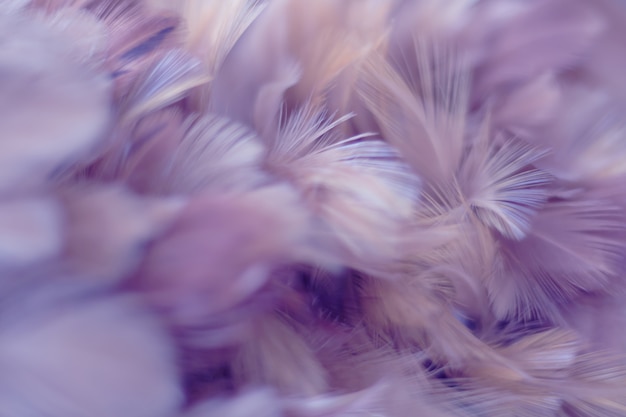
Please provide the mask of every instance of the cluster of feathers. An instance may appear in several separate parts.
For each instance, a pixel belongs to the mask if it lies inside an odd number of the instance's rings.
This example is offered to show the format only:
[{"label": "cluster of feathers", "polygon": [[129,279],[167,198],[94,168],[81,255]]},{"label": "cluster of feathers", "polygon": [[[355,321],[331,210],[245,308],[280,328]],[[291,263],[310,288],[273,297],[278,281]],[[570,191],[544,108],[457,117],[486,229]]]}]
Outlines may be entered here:
[{"label": "cluster of feathers", "polygon": [[626,412],[626,3],[615,0],[0,0],[0,417],[286,417],[619,417]]}]

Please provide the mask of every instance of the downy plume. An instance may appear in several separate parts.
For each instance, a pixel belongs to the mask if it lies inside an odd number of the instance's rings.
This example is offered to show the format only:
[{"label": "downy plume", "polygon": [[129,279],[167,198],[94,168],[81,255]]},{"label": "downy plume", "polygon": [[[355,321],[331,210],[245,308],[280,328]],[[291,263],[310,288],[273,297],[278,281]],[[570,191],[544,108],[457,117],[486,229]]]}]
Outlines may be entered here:
[{"label": "downy plume", "polygon": [[0,0],[0,415],[20,417],[251,417],[425,416],[432,417],[623,417],[626,413],[625,216],[626,5],[617,0]]}]

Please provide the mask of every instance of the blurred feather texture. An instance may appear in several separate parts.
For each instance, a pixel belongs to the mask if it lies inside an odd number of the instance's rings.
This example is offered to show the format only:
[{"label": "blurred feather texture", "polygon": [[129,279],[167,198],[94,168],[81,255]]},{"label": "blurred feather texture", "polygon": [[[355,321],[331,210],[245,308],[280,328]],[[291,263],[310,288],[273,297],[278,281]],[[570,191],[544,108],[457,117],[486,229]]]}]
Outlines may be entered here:
[{"label": "blurred feather texture", "polygon": [[626,118],[626,4],[615,0],[0,0],[0,417],[338,417],[342,416],[507,417],[626,417]]}]

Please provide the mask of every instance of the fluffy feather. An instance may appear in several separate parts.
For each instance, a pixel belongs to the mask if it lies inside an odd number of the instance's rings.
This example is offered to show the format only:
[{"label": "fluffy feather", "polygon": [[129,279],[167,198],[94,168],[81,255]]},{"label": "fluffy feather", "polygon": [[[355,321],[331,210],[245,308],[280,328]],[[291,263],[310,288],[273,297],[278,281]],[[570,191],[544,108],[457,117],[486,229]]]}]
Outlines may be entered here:
[{"label": "fluffy feather", "polygon": [[103,297],[91,292],[71,290],[62,292],[43,288],[47,293],[15,294],[23,300],[21,305],[5,306],[0,342],[1,362],[3,370],[0,386],[0,402],[3,412],[14,415],[35,416],[45,413],[51,416],[80,416],[84,415],[103,416],[122,413],[131,416],[168,416],[180,406],[182,397],[178,386],[173,350],[159,324],[132,299],[125,297]]},{"label": "fluffy feather", "polygon": [[[70,40],[49,27],[38,25],[36,21],[20,17],[0,15],[2,21],[0,34],[2,71],[0,106],[0,125],[3,131],[1,173],[2,179],[0,187],[6,194],[18,181],[22,188],[32,187],[46,181],[55,171],[73,163],[93,151],[107,128],[111,118],[109,80],[73,59]],[[63,115],[68,113],[76,115],[78,123],[67,120]]]},{"label": "fluffy feather", "polygon": [[253,188],[263,182],[264,176],[260,171],[261,162],[264,150],[256,134],[245,127],[218,116],[208,115],[201,118],[192,116],[185,122],[183,139],[172,153],[162,175],[155,183],[154,188],[177,193],[192,193],[207,189],[236,190],[240,188]]},{"label": "fluffy feather", "polygon": [[625,322],[624,123],[626,84],[623,80],[626,9],[618,0],[0,0],[0,416],[240,417],[423,416],[436,417],[614,417],[626,415],[626,340],[620,333]]}]

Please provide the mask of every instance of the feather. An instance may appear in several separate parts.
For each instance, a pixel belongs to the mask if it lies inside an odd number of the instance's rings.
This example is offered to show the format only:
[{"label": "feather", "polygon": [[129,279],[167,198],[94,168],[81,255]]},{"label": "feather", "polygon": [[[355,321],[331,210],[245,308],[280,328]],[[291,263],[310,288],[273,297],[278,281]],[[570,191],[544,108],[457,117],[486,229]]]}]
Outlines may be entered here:
[{"label": "feather", "polygon": [[[604,28],[604,23],[599,15],[582,2],[567,3],[560,1],[552,1],[548,3],[533,1],[528,3],[512,2],[517,8],[509,6],[513,11],[509,15],[499,14],[501,21],[496,25],[484,27],[495,27],[499,29],[493,31],[483,46],[485,59],[481,62],[475,86],[475,94],[484,94],[499,85],[527,80],[549,70],[560,71],[578,62]],[[497,2],[486,2],[485,7],[498,7]]]},{"label": "feather", "polygon": [[603,354],[596,353],[592,354],[581,355],[573,366],[570,376],[571,380],[564,384],[562,390],[567,397],[563,409],[565,415],[578,417],[617,416],[623,415],[626,410],[626,389],[624,388],[626,379],[626,367],[622,357],[611,354]]},{"label": "feather", "polygon": [[0,242],[0,269],[7,270],[28,266],[45,261],[60,255],[62,250],[63,244],[62,210],[57,201],[52,198],[39,197],[35,198],[31,197],[0,202],[0,227],[2,238]]},{"label": "feather", "polygon": [[473,410],[475,414],[490,416],[509,415],[517,417],[544,416],[555,416],[564,403],[557,381],[567,381],[568,373],[576,362],[580,346],[575,336],[570,333],[554,330],[548,331],[527,335],[511,344],[499,347],[497,351],[512,367],[520,370],[524,378],[511,378],[511,374],[504,369],[488,364],[467,369],[464,376],[452,379],[459,385],[460,390],[453,392],[435,388],[435,394]]},{"label": "feather", "polygon": [[182,136],[182,112],[175,107],[169,107],[149,114],[129,124],[119,125],[111,133],[107,142],[95,153],[90,158],[57,171],[55,177],[56,182],[62,185],[85,184],[94,180],[105,181],[127,181],[130,187],[141,192],[153,189],[155,185],[155,178],[159,178],[167,162]]},{"label": "feather", "polygon": [[105,25],[107,36],[105,64],[114,81],[114,97],[124,123],[134,122],[136,118],[163,107],[181,98],[187,90],[205,83],[210,79],[196,68],[200,63],[180,50],[180,19],[171,11],[161,10],[156,12],[142,2],[127,0],[97,0],[90,3],[84,7]]},{"label": "feather", "polygon": [[344,139],[337,137],[334,129],[350,117],[342,117],[335,120],[307,105],[295,113],[284,122],[276,139],[268,144],[267,164],[273,172],[290,181],[300,190],[309,206],[331,229],[348,257],[362,260],[390,257],[395,258],[402,238],[401,225],[409,220],[419,191],[419,181],[399,158],[396,152],[381,141],[369,138],[365,135]]},{"label": "feather", "polygon": [[0,6],[5,13],[14,13],[22,11],[28,4],[31,0],[0,0]]},{"label": "feather", "polygon": [[[180,3],[181,14],[185,19],[187,26],[186,47],[196,56],[202,60],[205,70],[212,80],[216,77],[230,52],[249,27],[255,22],[266,6],[266,2],[255,0],[237,0],[226,3],[216,0],[187,0]],[[212,83],[208,83],[192,92],[190,99],[197,111],[210,109],[211,102]]]},{"label": "feather", "polygon": [[175,47],[178,43],[175,34],[180,21],[171,13],[165,12],[155,13],[141,2],[129,0],[97,0],[86,3],[84,8],[105,25],[108,34],[107,57],[108,64],[112,72],[116,76],[132,71],[145,65],[147,59],[160,49]]},{"label": "feather", "polygon": [[283,1],[272,2],[271,7],[266,7],[248,30],[244,32],[239,40],[225,58],[213,81],[208,110],[219,115],[225,116],[235,121],[253,126],[254,108],[260,89],[264,86],[281,80],[287,75],[291,78],[294,59],[285,52],[287,40],[288,22],[282,15]]},{"label": "feather", "polygon": [[557,319],[559,315],[556,307],[586,292],[607,291],[611,286],[611,277],[616,273],[621,257],[622,214],[620,209],[609,202],[587,200],[551,202],[537,215],[528,237],[520,242],[507,241],[502,244],[502,266],[495,274],[493,280],[488,287],[496,315],[501,318],[511,315],[527,318],[537,314]]},{"label": "feather", "polygon": [[534,214],[544,205],[548,197],[547,186],[551,181],[551,177],[546,173],[532,167],[532,164],[542,157],[541,153],[522,143],[511,141],[486,147],[478,143],[469,153],[468,160],[463,167],[463,177],[458,180],[468,188],[466,195],[467,202],[472,212],[484,224],[510,239],[519,240],[523,239],[529,231]]},{"label": "feather", "polygon": [[[173,362],[174,352],[162,329],[136,301],[127,297],[93,297],[88,301],[77,297],[75,291],[62,297],[57,295],[43,305],[21,302],[32,309],[26,311],[18,305],[13,306],[14,311],[4,311],[15,320],[3,321],[0,333],[0,359],[3,375],[0,384],[0,402],[3,411],[12,415],[33,416],[44,412],[51,416],[107,416],[118,414],[140,417],[168,416],[180,406],[182,397],[177,381],[177,373]],[[41,289],[33,291],[21,299],[30,300],[41,295]]]},{"label": "feather", "polygon": [[196,406],[187,412],[183,413],[180,417],[208,417],[218,415],[225,417],[247,417],[251,410],[256,410],[255,412],[258,417],[279,417],[282,415],[281,408],[281,400],[268,390],[257,390],[242,393],[233,398],[223,399],[212,399]]},{"label": "feather", "polygon": [[183,11],[182,15],[186,22],[188,30],[187,41],[189,50],[202,57],[210,75],[215,75],[221,66],[228,53],[247,29],[260,15],[267,4],[261,1],[237,0],[229,3],[225,3],[215,0],[204,1],[198,0],[185,0],[182,7]]},{"label": "feather", "polygon": [[[569,89],[565,103],[549,128],[542,130],[541,135],[532,139],[539,146],[551,148],[550,153],[545,160],[540,162],[542,168],[549,170],[555,176],[570,184],[606,191],[605,198],[624,198],[618,185],[624,175],[624,166],[622,157],[625,151],[623,143],[624,131],[623,122],[605,93],[593,93],[587,88]],[[549,136],[552,140],[542,145],[538,139]]]},{"label": "feather", "polygon": [[185,133],[182,140],[173,153],[156,187],[166,192],[193,193],[204,189],[223,190],[233,190],[251,188],[263,181],[264,175],[259,171],[263,154],[263,148],[256,135],[245,127],[221,117],[209,115],[201,118],[191,116],[184,126]]},{"label": "feather", "polygon": [[[155,199],[141,198],[119,188],[85,189],[81,187],[74,187],[63,191],[61,195],[64,206],[67,225],[63,257],[63,270],[69,275],[84,279],[101,280],[105,282],[118,282],[138,267],[147,244],[167,229],[184,205],[184,199]],[[95,228],[91,222],[96,222],[98,233],[94,233]]]},{"label": "feather", "polygon": [[554,73],[547,72],[528,81],[508,94],[504,94],[499,97],[499,103],[492,107],[494,123],[499,128],[513,132],[520,138],[532,137],[532,129],[537,126],[544,126],[552,121],[558,112],[559,106],[563,105],[563,92]]},{"label": "feather", "polygon": [[309,220],[305,211],[298,209],[300,205],[292,190],[285,186],[270,186],[244,193],[218,193],[204,192],[191,201],[165,236],[151,247],[136,277],[137,286],[141,287],[155,305],[171,310],[173,318],[182,323],[194,323],[238,305],[265,285],[272,267],[289,260],[295,261],[306,257],[312,249],[307,235]]},{"label": "feather", "polygon": [[471,221],[463,226],[458,226],[450,233],[451,238],[429,252],[421,251],[415,254],[410,258],[415,266],[410,271],[415,275],[416,279],[448,303],[459,314],[475,321],[476,327],[481,328],[490,324],[493,319],[485,286],[492,274],[493,264],[498,255],[498,245],[489,230],[483,227],[476,221]]},{"label": "feather", "polygon": [[383,404],[383,395],[390,394],[391,388],[380,383],[362,391],[348,394],[331,396],[321,396],[313,397],[303,401],[290,399],[285,401],[285,415],[292,417],[313,417],[330,415],[331,416],[368,414],[372,414],[378,412],[385,412],[387,407]]},{"label": "feather", "polygon": [[593,3],[605,24],[605,30],[602,32],[593,49],[589,51],[589,58],[582,64],[585,68],[585,72],[593,80],[595,85],[599,85],[606,86],[606,91],[610,91],[612,98],[618,102],[620,107],[624,105],[624,97],[626,97],[626,92],[618,69],[624,66],[623,57],[625,56],[624,51],[624,44],[620,41],[624,35],[624,26],[622,23],[626,17],[626,10],[621,2],[609,0],[600,0]]},{"label": "feather", "polygon": [[302,72],[300,81],[289,91],[288,99],[307,100],[324,100],[316,96],[324,93],[337,77],[350,66],[358,63],[368,56],[384,35],[384,28],[381,23],[387,14],[388,2],[367,0],[359,2],[351,1],[340,3],[327,0],[317,1],[314,6],[303,0],[293,0],[285,3],[287,16],[290,23],[288,43],[288,49],[298,62]]},{"label": "feather", "polygon": [[622,291],[616,291],[615,293],[604,295],[595,294],[579,299],[565,306],[563,316],[569,327],[581,335],[581,337],[588,346],[588,350],[595,351],[599,350],[603,351],[626,352],[626,339],[622,333],[616,332],[612,329],[621,328],[626,320],[626,307],[620,302]]},{"label": "feather", "polygon": [[129,93],[122,108],[124,112],[124,121],[132,120],[146,114],[163,108],[183,98],[189,90],[205,84],[211,80],[201,69],[199,63],[193,58],[181,51],[171,51],[155,63],[146,74],[145,78]]},{"label": "feather", "polygon": [[268,317],[258,323],[257,334],[253,341],[242,346],[233,364],[235,379],[240,384],[269,384],[285,394],[297,396],[310,396],[322,394],[327,388],[327,377],[324,370],[315,356],[313,351],[290,325],[279,318]]},{"label": "feather", "polygon": [[184,136],[184,114],[178,107],[172,106],[151,113],[141,118],[137,122],[120,130],[118,134],[121,139],[104,154],[100,160],[90,167],[90,174],[96,177],[105,177],[121,178],[128,182],[131,187],[139,192],[152,194],[162,192],[165,185],[161,182]]},{"label": "feather", "polygon": [[[515,416],[549,415],[578,416],[621,416],[624,408],[624,369],[623,358],[611,354],[581,353],[581,346],[573,335],[566,332],[552,330],[525,337],[512,345],[503,349],[504,353],[521,364],[532,373],[532,380],[512,385],[503,383],[497,376],[492,376],[493,380],[483,379],[460,379],[459,382],[465,389],[455,394],[463,403],[479,409],[486,415],[500,415],[508,409],[515,410]],[[499,386],[488,387],[483,384],[494,383]]]},{"label": "feather", "polygon": [[626,8],[616,0],[117,0],[0,0],[0,416],[238,417],[423,416],[442,417],[614,417],[626,415],[626,343],[620,332],[626,322],[624,230],[624,111],[626,107],[623,48]]},{"label": "feather", "polygon": [[[384,4],[369,0],[366,8],[358,9],[353,1],[337,3],[329,0],[323,0],[314,4],[302,0],[270,1],[255,21],[239,40],[225,60],[213,83],[210,110],[247,124],[262,123],[255,128],[261,131],[266,127],[267,120],[259,120],[259,107],[265,104],[256,100],[267,100],[268,89],[284,86],[285,100],[290,105],[305,101],[314,101],[315,105],[324,102],[324,93],[344,70],[367,55],[380,40],[380,18],[371,10],[385,9]],[[276,106],[281,102],[275,98],[269,104]],[[267,111],[271,117],[276,113],[273,107]],[[379,30],[363,31],[370,26]],[[260,45],[264,45],[263,54],[259,54]],[[248,71],[253,65],[256,71]],[[278,89],[274,94],[284,93]],[[251,103],[248,97],[254,98]]]},{"label": "feather", "polygon": [[535,378],[543,378],[550,379],[559,377],[566,378],[567,375],[562,374],[565,370],[570,369],[575,363],[577,355],[581,348],[579,341],[575,334],[568,332],[553,329],[535,334],[529,335],[512,344],[501,349],[500,353],[505,356],[510,358],[518,363],[520,367],[530,374]]},{"label": "feather", "polygon": [[418,78],[406,80],[381,56],[371,56],[364,68],[363,80],[358,90],[368,109],[375,117],[383,136],[402,153],[414,170],[426,180],[434,184],[444,183],[452,178],[458,169],[463,150],[464,130],[467,109],[468,79],[464,71],[462,60],[455,52],[437,44],[432,44],[425,41],[416,41],[415,45],[419,71]]},{"label": "feather", "polygon": [[253,111],[253,124],[256,129],[266,140],[273,141],[277,141],[279,122],[284,103],[284,96],[287,90],[297,84],[301,77],[301,71],[299,65],[294,62],[290,65],[285,65],[279,68],[279,71],[284,71],[284,73],[279,73],[273,81],[267,83],[260,88]]},{"label": "feather", "polygon": [[59,33],[71,40],[72,52],[73,57],[83,65],[92,68],[96,71],[102,71],[104,68],[105,54],[107,43],[106,37],[107,33],[106,26],[93,15],[75,7],[65,7],[41,19],[41,24],[49,26]]},{"label": "feather", "polygon": [[384,340],[388,340],[396,349],[412,351],[422,351],[426,357],[436,363],[440,363],[448,370],[454,372],[466,372],[471,375],[496,374],[510,382],[528,379],[527,372],[516,363],[511,361],[486,342],[476,337],[454,315],[449,303],[418,280],[393,281],[371,280],[364,290],[363,298],[366,303],[363,306],[367,325]]},{"label": "feather", "polygon": [[[0,187],[5,193],[12,184],[19,183],[24,188],[32,187],[45,181],[55,170],[76,162],[95,147],[101,140],[110,120],[110,83],[100,74],[71,59],[72,53],[67,39],[49,28],[20,17],[0,16],[0,37],[2,44],[0,55],[3,75],[0,80],[0,125],[5,139],[0,144]],[[67,113],[77,117],[76,121],[66,118]],[[20,138],[14,142],[8,138]]]}]

